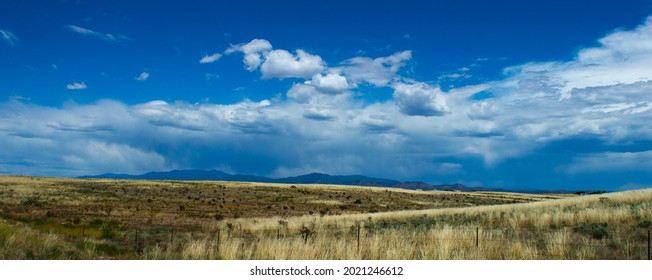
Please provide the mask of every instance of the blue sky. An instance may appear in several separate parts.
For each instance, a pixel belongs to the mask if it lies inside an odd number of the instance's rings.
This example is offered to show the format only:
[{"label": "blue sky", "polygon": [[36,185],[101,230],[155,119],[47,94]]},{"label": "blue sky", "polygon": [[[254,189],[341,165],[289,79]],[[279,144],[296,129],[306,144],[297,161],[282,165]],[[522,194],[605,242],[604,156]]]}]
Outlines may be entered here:
[{"label": "blue sky", "polygon": [[128,173],[196,168],[275,177],[293,176],[306,173],[353,174],[435,183],[458,183],[516,189],[626,189],[652,186],[652,180],[652,68],[652,1],[318,1],[78,1],[23,1],[3,4],[0,18],[0,173],[58,176],[74,176],[109,172]]}]

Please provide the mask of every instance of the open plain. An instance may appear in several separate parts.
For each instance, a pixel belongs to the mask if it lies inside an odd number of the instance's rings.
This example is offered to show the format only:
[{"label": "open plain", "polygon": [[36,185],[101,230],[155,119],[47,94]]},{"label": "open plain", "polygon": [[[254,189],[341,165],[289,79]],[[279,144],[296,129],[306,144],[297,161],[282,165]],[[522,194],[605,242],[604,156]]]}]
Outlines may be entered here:
[{"label": "open plain", "polygon": [[272,184],[245,182],[106,180],[102,179],[72,179],[14,176],[0,176],[0,258],[5,259],[647,259],[648,234],[652,224],[652,193],[650,189],[597,195],[523,194],[518,193],[421,191],[374,187]]}]

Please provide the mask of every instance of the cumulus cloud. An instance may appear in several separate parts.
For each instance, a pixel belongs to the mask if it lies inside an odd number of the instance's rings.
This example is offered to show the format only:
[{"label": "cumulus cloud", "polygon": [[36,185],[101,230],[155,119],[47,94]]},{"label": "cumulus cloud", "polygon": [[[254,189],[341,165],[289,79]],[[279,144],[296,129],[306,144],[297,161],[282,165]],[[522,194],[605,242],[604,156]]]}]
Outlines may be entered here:
[{"label": "cumulus cloud", "polygon": [[394,91],[394,99],[400,110],[402,112],[407,115],[414,116],[441,116],[450,112],[450,110],[446,104],[445,98],[442,91],[437,87],[433,87],[424,83],[407,84],[403,83],[397,83],[393,85]]},{"label": "cumulus cloud", "polygon": [[[559,176],[582,176],[608,171],[600,162],[610,162],[618,172],[649,172],[652,108],[652,73],[648,75],[652,54],[652,22],[648,20],[634,29],[614,31],[598,41],[598,46],[580,50],[575,58],[565,61],[533,62],[507,68],[503,79],[443,92],[437,85],[411,79],[401,71],[413,58],[409,50],[382,57],[353,57],[331,68],[318,56],[298,50],[294,53],[276,49],[266,40],[258,39],[229,48],[225,53],[243,52],[245,67],[251,71],[260,70],[264,78],[298,77],[304,80],[294,82],[283,98],[245,100],[231,104],[190,104],[182,102],[153,101],[135,105],[107,102],[58,108],[24,104],[19,100],[11,100],[0,107],[0,145],[8,148],[0,150],[0,158],[12,160],[31,157],[30,167],[57,174],[47,166],[63,165],[70,169],[68,173],[89,173],[82,161],[89,151],[97,151],[116,161],[133,154],[143,166],[201,168],[225,167],[240,173],[298,175],[288,173],[308,170],[332,173],[360,173],[375,176],[411,179],[437,175],[446,180],[461,179],[482,181],[481,172],[487,177],[507,161],[522,160],[517,166],[531,166],[559,172]],[[363,100],[360,96],[369,95],[366,85],[394,90],[391,99],[371,98]],[[584,151],[584,144],[575,144],[563,149],[558,147],[570,142],[591,139],[593,148]],[[121,167],[109,165],[88,167],[105,173]],[[548,167],[538,161],[543,156],[554,158]],[[128,166],[130,170],[148,169],[140,165]],[[29,156],[35,147],[41,152],[39,156]],[[69,143],[76,143],[86,148],[78,150]],[[71,158],[62,158],[62,154],[72,154]],[[572,155],[560,156],[571,150]]]},{"label": "cumulus cloud", "polygon": [[244,63],[248,71],[253,71],[259,68],[264,79],[275,78],[283,79],[284,78],[309,78],[325,69],[325,64],[319,56],[310,54],[301,49],[297,50],[295,55],[286,50],[278,49],[272,49],[272,45],[269,41],[262,39],[254,39],[248,43],[235,45],[226,50],[224,54],[231,54],[235,52],[242,52],[244,55]]},{"label": "cumulus cloud", "polygon": [[312,79],[305,84],[311,85],[320,92],[330,94],[336,94],[341,93],[355,86],[350,85],[345,76],[335,73],[330,73],[326,75],[318,74],[313,75]]},{"label": "cumulus cloud", "polygon": [[70,90],[79,90],[86,89],[87,87],[87,85],[83,82],[80,83],[74,82],[71,84],[66,85],[66,88]]},{"label": "cumulus cloud", "polygon": [[288,91],[286,95],[291,100],[295,102],[304,104],[309,102],[313,97],[319,94],[319,92],[313,86],[304,84],[294,84]]},{"label": "cumulus cloud", "polygon": [[222,55],[223,54],[217,53],[215,53],[211,55],[205,55],[200,59],[199,63],[203,64],[212,63],[220,59]]},{"label": "cumulus cloud", "polygon": [[131,41],[131,39],[123,35],[119,34],[103,33],[95,31],[81,27],[73,25],[65,25],[65,28],[69,30],[82,35],[94,37],[105,41],[112,42],[127,41]]},{"label": "cumulus cloud", "polygon": [[11,46],[14,46],[17,42],[19,40],[17,36],[16,36],[11,32],[7,30],[3,29],[0,29],[0,39],[4,40],[3,41]]},{"label": "cumulus cloud", "polygon": [[261,71],[264,78],[309,78],[325,69],[325,65],[320,56],[310,54],[300,49],[296,51],[296,55],[284,50],[273,50],[265,55],[265,60],[261,66]]},{"label": "cumulus cloud", "polygon": [[519,115],[519,119],[503,116],[493,116],[506,126],[514,128],[514,135],[552,140],[584,135],[589,135],[614,141],[633,136],[635,132],[640,136],[641,119],[650,112],[648,107],[652,73],[648,66],[652,61],[652,22],[649,18],[644,24],[630,31],[616,31],[599,40],[601,46],[580,50],[575,60],[525,64],[509,68],[505,71],[511,76],[503,81],[497,82],[491,90],[497,97],[485,101],[499,110]]},{"label": "cumulus cloud", "polygon": [[[96,104],[82,105],[70,104],[60,108],[54,108],[16,102],[0,104],[0,120],[0,143],[5,149],[0,154],[0,166],[6,170],[20,174],[50,174],[62,176],[74,176],[104,172],[143,172],[151,170],[161,170],[166,168],[163,156],[137,143],[126,143],[124,137],[138,130],[137,120],[130,116],[125,105],[111,101],[100,101]],[[29,152],[37,149],[39,153]],[[5,122],[12,119],[11,123]]]},{"label": "cumulus cloud", "polygon": [[254,71],[261,65],[263,57],[266,54],[272,49],[272,45],[269,41],[262,39],[254,39],[248,43],[244,44],[240,44],[232,46],[225,51],[225,54],[231,54],[235,52],[242,52],[244,55],[244,62],[248,71]]},{"label": "cumulus cloud", "polygon": [[332,120],[336,118],[337,118],[337,114],[334,109],[328,108],[307,108],[303,114],[303,116],[307,119],[315,120],[320,121],[325,121]]},{"label": "cumulus cloud", "polygon": [[270,101],[264,100],[258,102],[254,102],[247,100],[236,104],[228,105],[205,104],[197,105],[193,105],[180,102],[175,104],[171,104],[164,101],[157,100],[133,106],[131,113],[155,126],[172,128],[191,131],[202,131],[214,129],[218,129],[222,130],[227,128],[233,131],[238,131],[252,133],[267,133],[273,130],[274,124],[267,121],[272,117],[265,114],[265,108],[271,105]]},{"label": "cumulus cloud", "polygon": [[508,68],[506,72],[518,80],[522,80],[542,75],[559,87],[557,93],[560,99],[571,98],[573,91],[594,87],[612,86],[622,84],[628,84],[650,80],[652,76],[652,70],[649,66],[652,62],[652,17],[649,17],[643,24],[632,30],[622,30],[616,31],[598,40],[599,46],[580,50],[574,60],[565,62],[531,63]]},{"label": "cumulus cloud", "polygon": [[139,76],[135,77],[134,79],[138,81],[145,81],[149,79],[150,75],[150,74],[146,72],[142,72]]}]

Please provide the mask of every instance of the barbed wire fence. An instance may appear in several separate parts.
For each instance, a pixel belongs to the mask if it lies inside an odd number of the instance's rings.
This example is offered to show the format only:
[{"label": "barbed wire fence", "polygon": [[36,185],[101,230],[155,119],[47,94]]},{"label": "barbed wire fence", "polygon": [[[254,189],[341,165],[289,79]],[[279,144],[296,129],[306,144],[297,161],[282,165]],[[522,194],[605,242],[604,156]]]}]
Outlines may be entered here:
[{"label": "barbed wire fence", "polygon": [[[612,258],[609,252],[618,251],[628,259],[652,259],[650,238],[651,234],[650,229],[610,229],[598,228],[593,231],[579,228],[547,229],[516,229],[508,227],[452,226],[443,228],[422,228],[412,229],[410,237],[404,237],[411,239],[413,244],[446,243],[464,244],[464,247],[479,250],[489,247],[504,247],[518,242],[542,248],[554,246],[579,250],[589,248],[593,250],[606,252],[606,258]],[[251,244],[267,239],[300,239],[305,246],[311,246],[311,241],[318,237],[342,240],[359,250],[374,237],[398,230],[407,231],[406,229],[389,228],[377,228],[358,223],[352,226],[304,227],[297,229],[292,229],[282,225],[278,227],[253,231],[245,229],[238,225],[233,225],[210,230],[183,231],[161,228],[128,231],[121,238],[120,242],[126,246],[130,246],[139,256],[147,248],[156,246],[165,250],[177,250],[190,241],[202,239],[208,240],[216,253],[224,242],[241,242],[245,244]],[[555,256],[546,249],[538,251],[539,257],[544,260]],[[563,241],[551,241],[550,236],[566,236]],[[442,230],[449,231],[442,235]]]}]

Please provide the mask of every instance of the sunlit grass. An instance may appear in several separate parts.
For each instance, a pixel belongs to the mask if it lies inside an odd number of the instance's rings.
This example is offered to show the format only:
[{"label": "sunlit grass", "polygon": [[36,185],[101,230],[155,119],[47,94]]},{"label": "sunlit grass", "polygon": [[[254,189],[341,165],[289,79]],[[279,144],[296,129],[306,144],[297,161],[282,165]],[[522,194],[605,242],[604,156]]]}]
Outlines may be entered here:
[{"label": "sunlit grass", "polygon": [[187,182],[165,181],[89,180],[29,177],[0,176],[0,240],[4,245],[0,257],[11,259],[66,259],[70,258],[111,259],[639,259],[646,258],[645,249],[648,230],[652,227],[652,189],[599,195],[540,195],[482,192],[462,193],[437,191],[427,192],[368,187],[268,184],[237,182]]}]

